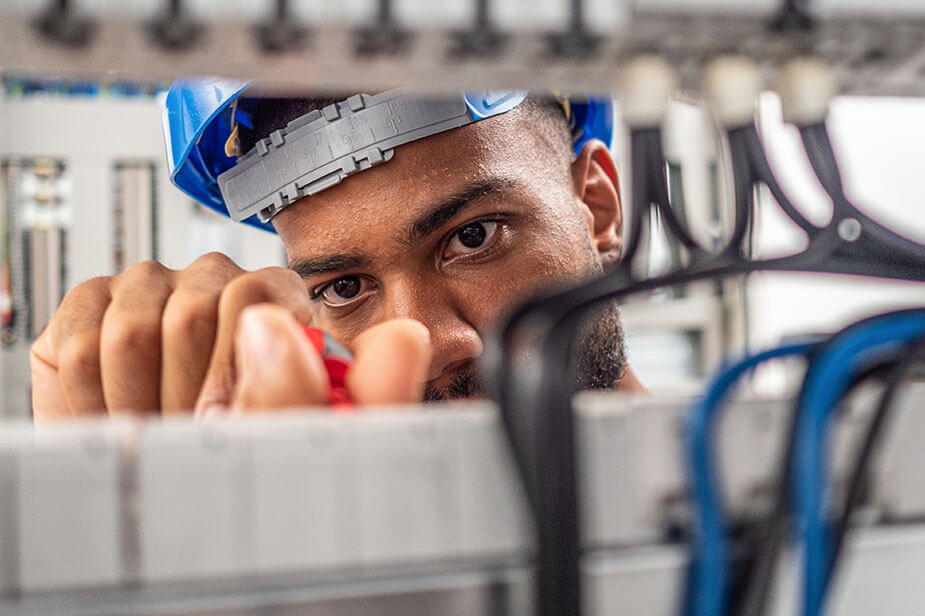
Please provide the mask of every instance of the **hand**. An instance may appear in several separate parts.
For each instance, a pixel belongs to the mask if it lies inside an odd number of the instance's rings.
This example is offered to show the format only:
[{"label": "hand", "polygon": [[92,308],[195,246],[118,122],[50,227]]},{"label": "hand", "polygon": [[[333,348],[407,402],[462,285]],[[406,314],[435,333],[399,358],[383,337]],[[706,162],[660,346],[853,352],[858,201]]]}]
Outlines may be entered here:
[{"label": "hand", "polygon": [[[309,297],[301,280],[294,272],[281,268],[268,268],[253,272],[244,271],[223,255],[212,253],[201,257],[184,270],[171,270],[156,262],[141,262],[117,276],[92,279],[69,291],[31,351],[34,414],[37,421],[106,413],[182,413],[194,409],[199,414],[212,407],[244,409],[299,405],[323,400],[315,389],[322,382],[306,355],[315,352],[302,334],[286,327],[310,323]],[[404,371],[394,377],[404,379],[404,398],[380,401],[406,401],[429,364],[429,344],[424,326],[405,323],[396,330],[374,328],[354,341],[355,363],[348,384],[358,403],[374,403],[383,391],[365,392],[362,384],[387,351],[382,341],[396,335],[414,348]],[[251,345],[258,338],[237,330],[242,315],[247,307],[267,303],[254,309],[252,322],[286,336],[289,346],[272,347],[285,355],[277,361],[269,357],[260,369],[275,368],[275,381],[258,387]],[[381,362],[395,370],[396,361]],[[294,392],[293,384],[305,386]]]},{"label": "hand", "polygon": [[[328,400],[329,384],[327,373],[318,354],[303,332],[301,326],[287,310],[271,304],[260,304],[244,309],[237,332],[235,347],[237,381],[231,404],[231,411],[246,411],[322,405]],[[347,387],[354,402],[359,405],[408,403],[419,400],[430,363],[430,343],[428,330],[419,322],[407,319],[397,319],[379,324],[361,333],[352,343],[353,362],[347,376]]]}]

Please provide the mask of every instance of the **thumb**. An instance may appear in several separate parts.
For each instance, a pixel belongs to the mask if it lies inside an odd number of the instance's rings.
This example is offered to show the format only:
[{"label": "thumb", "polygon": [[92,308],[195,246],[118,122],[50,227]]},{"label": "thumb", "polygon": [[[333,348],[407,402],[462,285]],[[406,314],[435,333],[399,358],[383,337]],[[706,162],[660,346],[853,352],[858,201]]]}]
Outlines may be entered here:
[{"label": "thumb", "polygon": [[305,335],[302,327],[288,310],[272,304],[255,304],[242,311],[235,337],[235,356],[237,380],[232,398],[231,410],[236,412],[322,405],[327,403],[330,387],[329,380],[322,360]]},{"label": "thumb", "polygon": [[432,353],[429,330],[420,322],[409,319],[397,319],[378,324],[362,332],[353,342],[354,361],[347,375],[347,386],[354,401],[359,405],[412,403],[419,402],[429,369]]}]

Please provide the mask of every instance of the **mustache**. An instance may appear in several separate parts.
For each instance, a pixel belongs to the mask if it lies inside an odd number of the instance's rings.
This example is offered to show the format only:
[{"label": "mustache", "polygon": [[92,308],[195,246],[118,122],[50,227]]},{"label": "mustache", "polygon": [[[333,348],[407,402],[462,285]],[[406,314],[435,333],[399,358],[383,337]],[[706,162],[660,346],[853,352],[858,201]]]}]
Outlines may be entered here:
[{"label": "mustache", "polygon": [[[587,390],[609,390],[619,386],[627,369],[623,335],[617,304],[613,302],[603,305],[591,313],[581,325],[574,351],[569,361],[563,362],[563,368],[572,373],[572,392]],[[481,374],[471,363],[453,375],[448,385],[438,388],[429,384],[425,387],[422,397],[423,402],[486,397],[486,385]]]},{"label": "mustache", "polygon": [[478,371],[473,369],[468,369],[456,374],[447,386],[439,388],[428,386],[425,389],[422,396],[422,402],[429,402],[458,399],[463,399],[482,396],[484,392],[484,386],[482,378]]}]

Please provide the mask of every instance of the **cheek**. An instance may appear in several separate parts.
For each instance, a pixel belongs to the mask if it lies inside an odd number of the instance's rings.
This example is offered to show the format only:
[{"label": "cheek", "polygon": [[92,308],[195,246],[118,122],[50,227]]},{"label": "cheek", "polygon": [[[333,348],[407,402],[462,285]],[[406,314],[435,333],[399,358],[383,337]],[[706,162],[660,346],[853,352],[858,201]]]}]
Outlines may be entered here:
[{"label": "cheek", "polygon": [[467,312],[474,326],[481,331],[494,326],[500,318],[531,297],[551,290],[558,285],[598,271],[593,254],[573,233],[568,237],[568,241],[556,242],[531,242],[523,244],[511,257],[501,260],[459,288],[458,295],[468,306]]},{"label": "cheek", "polygon": [[577,215],[558,218],[546,221],[530,234],[521,245],[518,267],[524,269],[516,271],[529,272],[538,290],[599,271],[599,265],[586,225]]}]

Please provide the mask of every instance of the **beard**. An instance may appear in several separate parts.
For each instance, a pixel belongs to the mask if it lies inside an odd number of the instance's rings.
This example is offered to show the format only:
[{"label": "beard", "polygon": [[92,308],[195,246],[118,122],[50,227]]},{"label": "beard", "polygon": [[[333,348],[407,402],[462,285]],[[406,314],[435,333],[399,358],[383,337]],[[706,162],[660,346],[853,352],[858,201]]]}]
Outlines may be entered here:
[{"label": "beard", "polygon": [[572,353],[573,360],[576,364],[573,391],[614,389],[619,387],[627,369],[623,331],[620,323],[617,302],[607,302],[603,306],[593,309],[583,323]]},{"label": "beard", "polygon": [[[588,313],[581,326],[570,357],[574,376],[573,391],[614,389],[618,387],[626,371],[626,362],[623,332],[620,324],[618,308],[616,302],[608,302]],[[485,397],[484,381],[479,370],[469,368],[456,373],[449,384],[439,388],[427,385],[421,398],[425,402]]]},{"label": "beard", "polygon": [[[567,361],[569,365],[562,366],[572,377],[572,392],[588,390],[608,390],[618,388],[627,370],[624,337],[619,317],[619,309],[616,301],[605,301],[586,312],[580,324]],[[455,374],[448,386],[437,388],[427,384],[422,397],[424,402],[458,399],[486,397],[484,381],[479,370],[466,368]],[[586,259],[584,276],[603,275],[605,269],[592,246],[591,239],[586,233],[575,231],[585,239]],[[514,342],[514,349],[526,350],[528,355],[518,352],[513,361],[519,364],[529,359],[529,353],[539,352],[537,340],[527,338]]]},{"label": "beard", "polygon": [[457,399],[477,398],[484,397],[484,385],[480,374],[477,370],[467,369],[456,374],[447,386],[440,388],[433,387],[428,385],[423,392],[422,401],[429,402]]}]

